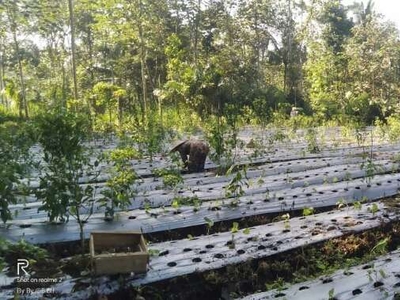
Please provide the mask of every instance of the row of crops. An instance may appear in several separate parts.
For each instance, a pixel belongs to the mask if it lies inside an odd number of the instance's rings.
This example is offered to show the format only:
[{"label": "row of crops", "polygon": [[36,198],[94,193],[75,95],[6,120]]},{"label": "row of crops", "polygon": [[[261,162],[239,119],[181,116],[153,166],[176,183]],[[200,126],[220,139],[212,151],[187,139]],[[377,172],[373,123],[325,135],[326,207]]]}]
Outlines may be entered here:
[{"label": "row of crops", "polygon": [[[258,299],[282,298],[291,299],[349,299],[353,297],[394,297],[397,292],[395,262],[396,252],[381,258],[387,251],[397,248],[398,213],[396,196],[400,186],[398,159],[399,144],[369,140],[367,129],[363,141],[341,139],[337,129],[327,131],[323,141],[318,139],[314,141],[318,147],[310,149],[305,132],[298,131],[292,138],[271,143],[267,138],[275,133],[246,128],[239,136],[245,146],[236,148],[235,164],[231,167],[221,168],[221,164],[207,160],[205,173],[181,174],[174,158],[163,155],[155,156],[153,160],[130,158],[124,163],[139,176],[129,187],[134,191],[129,197],[126,205],[114,207],[113,218],[107,218],[107,205],[100,204],[105,191],[109,190],[109,180],[115,176],[115,165],[109,162],[100,162],[91,171],[97,174],[96,180],[82,173],[78,182],[82,188],[93,187],[93,207],[78,206],[80,220],[85,220],[83,226],[76,220],[48,222],[48,211],[39,209],[43,204],[34,191],[26,195],[17,195],[19,202],[9,206],[13,218],[0,228],[1,235],[16,244],[22,237],[27,243],[44,247],[50,252],[47,267],[56,259],[60,265],[73,265],[74,273],[59,267],[52,275],[60,281],[49,285],[51,292],[38,291],[25,296],[34,300],[40,296],[70,299],[90,299],[102,296],[112,299],[129,299],[141,297],[147,299],[231,299],[235,298]],[[120,277],[91,276],[86,256],[77,256],[82,231],[86,240],[91,231],[109,231],[134,230],[144,232],[151,255],[148,272],[144,275],[128,275]],[[4,283],[0,293],[1,298],[12,298],[21,283],[17,283],[15,274],[8,272],[6,276],[0,278]],[[93,143],[94,154],[119,148],[116,138],[106,141]],[[23,179],[31,190],[41,189],[39,171]],[[43,157],[42,149],[36,145],[31,151],[38,158]],[[368,262],[369,270],[364,269],[363,261],[377,258],[375,263]],[[350,271],[347,276],[341,268],[367,270],[362,272]],[[385,268],[384,261],[388,262],[392,254],[394,263]],[[322,280],[309,281],[313,276],[323,275]],[[372,279],[366,283],[366,271]],[[291,287],[288,282],[300,282]],[[335,282],[347,282],[338,287]]]}]

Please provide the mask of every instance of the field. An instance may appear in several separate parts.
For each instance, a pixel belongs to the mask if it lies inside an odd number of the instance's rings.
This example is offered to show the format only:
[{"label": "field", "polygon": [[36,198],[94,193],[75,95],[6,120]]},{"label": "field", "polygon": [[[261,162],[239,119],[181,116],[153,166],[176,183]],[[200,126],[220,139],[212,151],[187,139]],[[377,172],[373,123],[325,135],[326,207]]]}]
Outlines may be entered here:
[{"label": "field", "polygon": [[[47,282],[19,282],[13,267],[6,268],[0,276],[0,299],[7,299],[48,299],[207,299],[397,299],[400,295],[400,275],[398,265],[400,229],[397,194],[400,186],[399,157],[400,143],[390,142],[373,127],[357,132],[346,132],[341,128],[316,128],[311,139],[309,130],[288,131],[284,129],[262,130],[253,126],[240,129],[238,139],[243,142],[235,150],[234,168],[224,169],[207,159],[205,172],[190,174],[184,171],[172,185],[158,171],[176,166],[171,156],[156,154],[151,162],[148,158],[130,160],[130,165],[140,177],[134,182],[135,195],[124,209],[115,209],[114,219],[105,218],[104,206],[95,205],[93,212],[81,206],[80,216],[91,215],[84,223],[83,231],[86,244],[91,231],[114,231],[137,230],[144,234],[151,257],[147,275],[91,276],[88,254],[81,255],[80,227],[77,221],[71,217],[68,222],[48,222],[47,212],[38,210],[41,204],[32,192],[18,204],[9,205],[14,217],[0,228],[1,236],[18,246],[12,257],[5,258],[11,261],[30,251],[37,251],[33,244],[45,249],[49,253],[33,264],[30,277],[47,278]],[[102,162],[95,167],[98,174],[94,183],[87,175],[80,178],[80,186],[94,185],[96,199],[100,198],[111,173],[109,164]],[[114,135],[89,142],[94,154],[117,148],[120,141]],[[33,190],[39,187],[39,173],[34,172],[23,181]],[[36,145],[30,149],[39,161],[43,155],[41,148]],[[166,150],[172,147],[172,143],[165,146]]]}]

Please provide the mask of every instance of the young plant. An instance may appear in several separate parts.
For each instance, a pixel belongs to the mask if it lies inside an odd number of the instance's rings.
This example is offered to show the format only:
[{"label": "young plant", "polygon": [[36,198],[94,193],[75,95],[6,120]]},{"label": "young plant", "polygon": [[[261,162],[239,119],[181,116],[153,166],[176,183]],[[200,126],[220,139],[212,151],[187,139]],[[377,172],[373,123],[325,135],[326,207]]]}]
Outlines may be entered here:
[{"label": "young plant", "polygon": [[314,214],[314,208],[312,207],[307,207],[303,209],[303,216],[308,216]]},{"label": "young plant", "polygon": [[214,221],[206,217],[204,217],[205,222],[206,220],[207,230],[207,235],[209,235],[210,230],[214,225]]},{"label": "young plant", "polygon": [[375,215],[379,210],[379,208],[377,204],[375,203],[374,202],[371,206],[372,207],[367,208],[369,209],[367,210],[373,214],[374,217]]},{"label": "young plant", "polygon": [[283,219],[284,224],[284,228],[286,231],[290,231],[290,215],[291,214],[287,213],[281,216],[282,221]]},{"label": "young plant", "polygon": [[54,113],[49,113],[38,118],[37,125],[39,136],[39,142],[43,149],[44,154],[43,159],[46,164],[42,170],[39,187],[35,192],[37,199],[42,201],[42,206],[38,209],[47,211],[50,222],[58,221],[63,222],[68,221],[70,214],[76,219],[79,225],[82,251],[84,254],[84,235],[83,231],[84,225],[91,216],[93,212],[95,189],[89,184],[85,187],[80,184],[81,177],[85,175],[90,178],[89,182],[95,181],[98,174],[95,169],[99,162],[90,163],[90,151],[85,147],[83,142],[87,136],[87,129],[88,125],[84,117],[71,114],[62,110]]},{"label": "young plant", "polygon": [[383,255],[387,253],[389,244],[390,238],[384,238],[384,239],[379,241],[371,250],[371,254],[378,255]]},{"label": "young plant", "polygon": [[[227,198],[234,197],[234,200],[233,205],[237,205],[239,201],[239,197],[243,196],[245,192],[244,191],[243,186],[249,187],[248,179],[247,174],[247,166],[246,166],[240,171],[236,172],[235,176],[232,178],[228,185],[224,187],[225,191],[225,195]],[[233,165],[226,173],[226,175],[230,175],[234,169]]]},{"label": "young plant", "polygon": [[320,149],[318,145],[317,140],[316,132],[314,128],[309,128],[307,131],[305,138],[306,138],[308,151],[311,153],[319,153],[320,151]]},{"label": "young plant", "polygon": [[237,222],[233,222],[231,230],[230,230],[232,234],[231,243],[229,246],[230,249],[234,249],[235,247],[234,237],[235,233],[237,233],[239,230],[239,224]]},{"label": "young plant", "polygon": [[356,201],[355,203],[354,201],[353,208],[356,210],[361,210],[362,205],[360,201]]},{"label": "young plant", "polygon": [[136,194],[134,186],[135,183],[139,177],[133,169],[131,165],[131,160],[137,158],[137,152],[131,148],[122,148],[113,150],[106,154],[106,160],[111,166],[111,175],[106,184],[106,188],[100,193],[104,196],[100,199],[101,207],[105,207],[105,220],[114,220],[115,208],[126,209],[130,205]]},{"label": "young plant", "polygon": [[340,198],[337,202],[336,205],[338,210],[339,210],[343,208],[348,206],[347,203],[347,202],[344,198]]}]

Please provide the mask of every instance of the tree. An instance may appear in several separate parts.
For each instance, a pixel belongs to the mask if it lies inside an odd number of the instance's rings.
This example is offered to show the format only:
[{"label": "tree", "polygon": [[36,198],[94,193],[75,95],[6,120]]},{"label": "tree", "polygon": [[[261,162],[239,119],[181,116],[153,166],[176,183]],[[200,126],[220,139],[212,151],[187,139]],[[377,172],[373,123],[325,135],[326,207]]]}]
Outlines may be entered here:
[{"label": "tree", "polygon": [[24,9],[24,3],[21,1],[16,1],[4,0],[3,5],[4,11],[7,17],[7,23],[10,29],[12,37],[15,55],[17,59],[18,72],[20,88],[20,94],[18,98],[19,116],[23,118],[23,113],[27,119],[29,117],[27,100],[26,97],[26,92],[25,81],[20,50],[20,42],[17,37],[19,34],[20,24],[26,24],[27,19],[23,17]]}]

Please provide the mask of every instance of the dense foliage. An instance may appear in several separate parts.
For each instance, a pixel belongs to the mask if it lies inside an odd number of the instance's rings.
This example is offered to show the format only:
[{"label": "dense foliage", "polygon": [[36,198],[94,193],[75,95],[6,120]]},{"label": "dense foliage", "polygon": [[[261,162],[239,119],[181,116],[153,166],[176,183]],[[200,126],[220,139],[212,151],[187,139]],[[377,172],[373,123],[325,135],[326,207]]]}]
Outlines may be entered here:
[{"label": "dense foliage", "polygon": [[0,106],[7,112],[17,112],[22,117],[33,116],[59,106],[87,114],[95,130],[110,130],[126,126],[153,131],[152,122],[147,121],[149,114],[157,114],[156,126],[167,127],[170,113],[176,114],[182,119],[188,110],[203,118],[213,115],[220,117],[228,112],[264,124],[276,118],[276,112],[288,116],[291,106],[302,107],[307,114],[315,114],[319,120],[357,121],[366,123],[398,113],[400,50],[398,29],[374,12],[372,0],[365,6],[360,3],[345,7],[340,0],[299,1],[295,0],[224,0],[205,1],[199,0],[135,0],[61,1],[3,0],[0,5]]}]

